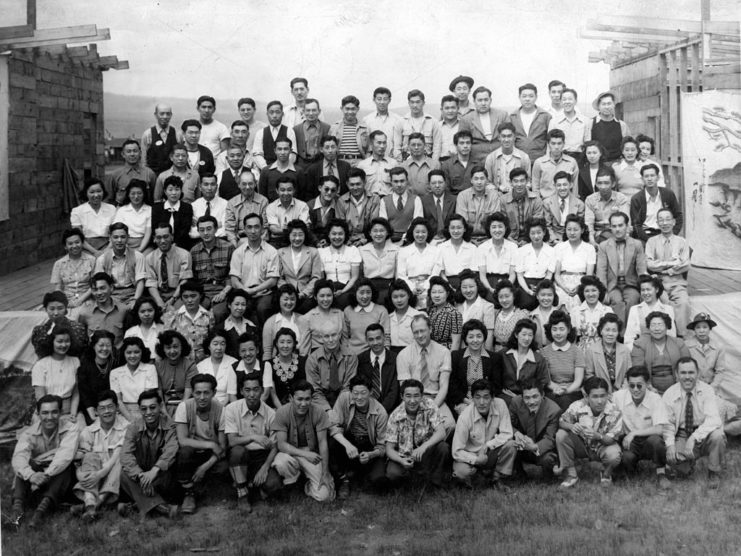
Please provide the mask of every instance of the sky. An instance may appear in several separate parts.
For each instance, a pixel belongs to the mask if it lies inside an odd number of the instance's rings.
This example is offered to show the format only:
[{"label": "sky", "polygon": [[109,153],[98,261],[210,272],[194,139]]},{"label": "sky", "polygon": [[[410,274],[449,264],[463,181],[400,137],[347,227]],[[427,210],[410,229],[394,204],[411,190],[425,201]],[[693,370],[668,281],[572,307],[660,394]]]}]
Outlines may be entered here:
[{"label": "sky", "polygon": [[[86,0],[37,0],[37,28],[90,24],[111,28],[111,40],[98,43],[99,53],[130,61],[130,70],[105,72],[105,89],[112,93],[187,98],[207,94],[224,98],[289,99],[289,79],[300,75],[309,79],[311,95],[339,107],[341,96],[353,93],[361,99],[361,110],[371,107],[372,88],[383,84],[394,92],[393,106],[404,105],[408,90],[419,87],[436,105],[453,77],[464,73],[493,90],[493,105],[517,106],[517,86],[532,81],[541,89],[540,105],[547,103],[546,85],[550,79],[561,79],[580,93],[580,101],[588,102],[609,85],[609,66],[588,63],[588,52],[610,45],[606,42],[579,39],[577,30],[596,15],[643,15],[647,21],[663,16],[699,19],[700,0],[615,0],[611,3],[600,0],[408,0],[279,0],[137,0],[97,2]],[[741,0],[712,0],[714,19],[739,19]],[[0,0],[6,24],[13,24],[11,14],[22,17],[26,0]]]}]

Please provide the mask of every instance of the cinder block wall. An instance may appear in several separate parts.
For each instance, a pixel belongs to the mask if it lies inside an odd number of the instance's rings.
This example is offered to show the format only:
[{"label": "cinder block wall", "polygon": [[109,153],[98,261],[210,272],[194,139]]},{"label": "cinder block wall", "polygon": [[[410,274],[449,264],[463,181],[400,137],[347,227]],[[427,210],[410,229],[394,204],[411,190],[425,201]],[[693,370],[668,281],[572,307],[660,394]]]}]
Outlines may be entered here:
[{"label": "cinder block wall", "polygon": [[[100,69],[90,65],[91,59],[70,56],[65,52],[53,52],[36,49],[14,51],[9,61],[10,97],[8,151],[9,191],[9,220],[0,221],[0,276],[37,262],[62,255],[61,233],[69,224],[69,215],[63,211],[63,160],[67,158],[81,180],[86,174],[104,176],[103,78]],[[94,50],[89,57],[98,58]]]}]

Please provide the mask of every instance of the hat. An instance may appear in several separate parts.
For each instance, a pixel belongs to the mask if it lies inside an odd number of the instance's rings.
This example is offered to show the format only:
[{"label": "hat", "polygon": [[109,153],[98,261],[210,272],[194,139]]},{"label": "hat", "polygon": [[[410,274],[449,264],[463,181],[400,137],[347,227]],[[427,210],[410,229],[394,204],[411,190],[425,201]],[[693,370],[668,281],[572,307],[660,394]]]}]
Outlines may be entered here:
[{"label": "hat", "polygon": [[595,111],[599,111],[599,104],[602,98],[606,96],[610,96],[614,99],[616,104],[617,104],[617,99],[615,93],[611,91],[607,91],[600,93],[593,102],[592,106]]},{"label": "hat", "polygon": [[469,88],[473,87],[474,82],[473,78],[468,76],[460,75],[454,79],[450,82],[449,89],[452,93],[454,91],[455,87],[459,82],[463,82],[467,84]]},{"label": "hat", "polygon": [[694,330],[697,323],[706,322],[711,329],[717,326],[717,323],[714,321],[712,319],[708,313],[701,312],[694,316],[693,320],[687,324],[686,328],[690,330]]}]

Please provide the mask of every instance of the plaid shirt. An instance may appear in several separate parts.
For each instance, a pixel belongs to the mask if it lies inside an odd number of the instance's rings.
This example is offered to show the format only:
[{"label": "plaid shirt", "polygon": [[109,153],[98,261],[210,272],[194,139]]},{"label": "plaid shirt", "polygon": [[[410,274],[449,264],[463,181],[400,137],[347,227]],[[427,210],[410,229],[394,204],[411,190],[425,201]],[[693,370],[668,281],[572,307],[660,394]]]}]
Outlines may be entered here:
[{"label": "plaid shirt", "polygon": [[403,403],[392,412],[387,423],[385,442],[396,444],[397,450],[402,457],[410,457],[414,449],[426,442],[434,433],[435,429],[443,423],[435,403],[432,399],[422,398],[414,421],[409,418]]},{"label": "plaid shirt", "polygon": [[223,238],[216,238],[214,245],[209,252],[202,240],[191,249],[192,266],[194,278],[201,284],[211,284],[223,287],[229,277],[229,268],[231,257],[235,249],[233,245]]},{"label": "plaid shirt", "polygon": [[[584,427],[617,440],[622,436],[623,427],[622,414],[615,404],[610,401],[607,402],[603,411],[598,415],[594,415],[586,400],[582,399],[572,403],[564,413],[562,419],[572,424],[577,423]],[[597,451],[603,446],[602,442],[596,439],[589,440],[585,437],[580,435],[585,444],[593,451]]]}]

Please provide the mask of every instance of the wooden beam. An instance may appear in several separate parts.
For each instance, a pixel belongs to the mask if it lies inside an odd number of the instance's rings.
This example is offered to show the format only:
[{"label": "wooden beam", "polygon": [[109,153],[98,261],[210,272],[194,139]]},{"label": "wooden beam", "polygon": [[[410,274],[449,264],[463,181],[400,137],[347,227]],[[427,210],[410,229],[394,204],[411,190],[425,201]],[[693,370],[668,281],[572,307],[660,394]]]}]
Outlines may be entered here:
[{"label": "wooden beam", "polygon": [[685,31],[677,30],[656,29],[645,26],[637,27],[631,26],[611,25],[598,23],[591,20],[587,22],[587,29],[594,31],[615,32],[631,34],[667,36],[667,40],[679,40],[687,37],[690,33]]},{"label": "wooden beam", "polygon": [[0,41],[8,39],[13,39],[20,38],[29,37],[33,36],[34,30],[33,26],[27,25],[20,25],[16,26],[4,27],[0,28]]},{"label": "wooden beam", "polygon": [[67,36],[54,39],[50,39],[27,41],[20,43],[16,41],[7,41],[4,43],[0,43],[0,48],[8,49],[27,48],[44,47],[58,45],[65,45],[92,41],[96,42],[110,39],[110,30],[106,28],[98,30],[97,34],[89,35]]},{"label": "wooden beam", "polygon": [[16,48],[37,46],[37,42],[51,41],[70,40],[87,37],[92,37],[98,35],[99,31],[96,25],[82,25],[78,26],[64,27],[45,29],[36,29],[32,36],[19,38],[12,40],[5,40],[0,44],[11,44]]},{"label": "wooden beam", "polygon": [[698,20],[690,20],[659,18],[649,19],[642,16],[603,16],[588,20],[588,27],[591,22],[602,25],[621,27],[649,28],[653,32],[658,30],[667,31],[678,31],[688,33],[698,33],[705,32],[721,34],[739,35],[739,21],[708,21],[704,22],[706,26],[703,30],[703,22]]},{"label": "wooden beam", "polygon": [[689,34],[673,36],[662,35],[644,34],[627,33],[607,31],[589,31],[582,29],[579,32],[579,36],[584,39],[597,40],[614,40],[637,43],[653,42],[657,43],[668,44],[689,37]]},{"label": "wooden beam", "polygon": [[37,19],[37,15],[36,0],[27,0],[27,24],[32,27],[32,29],[36,30]]},{"label": "wooden beam", "polygon": [[73,58],[80,57],[84,57],[88,55],[89,51],[87,46],[74,46],[76,47],[71,47],[67,49],[67,55]]},{"label": "wooden beam", "polygon": [[111,64],[105,65],[100,66],[101,71],[106,71],[110,69],[120,70],[124,70],[129,69],[129,65],[128,61],[119,61],[115,64]]}]

